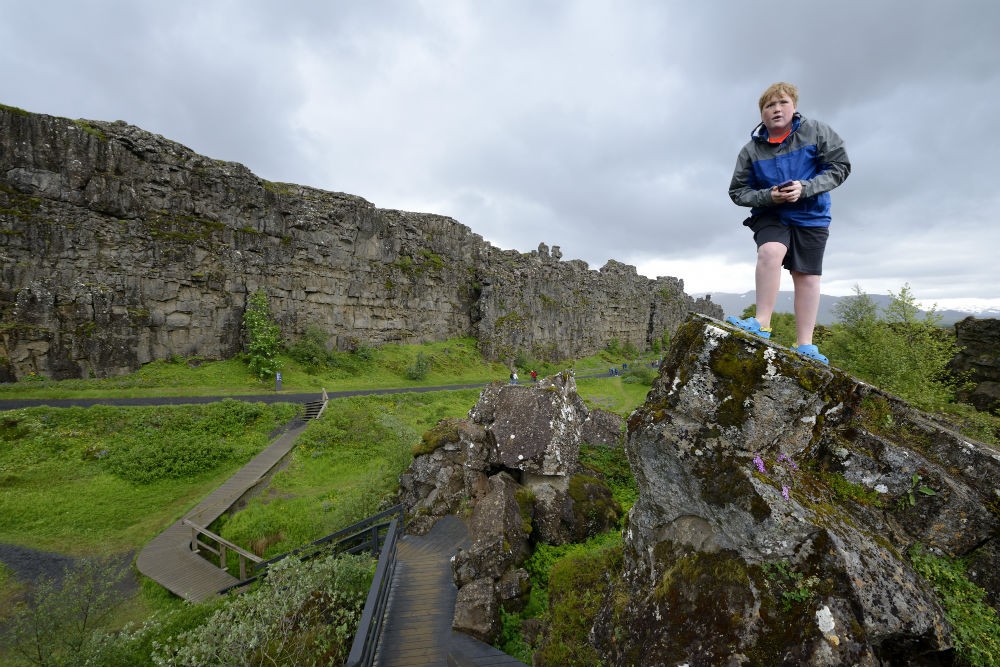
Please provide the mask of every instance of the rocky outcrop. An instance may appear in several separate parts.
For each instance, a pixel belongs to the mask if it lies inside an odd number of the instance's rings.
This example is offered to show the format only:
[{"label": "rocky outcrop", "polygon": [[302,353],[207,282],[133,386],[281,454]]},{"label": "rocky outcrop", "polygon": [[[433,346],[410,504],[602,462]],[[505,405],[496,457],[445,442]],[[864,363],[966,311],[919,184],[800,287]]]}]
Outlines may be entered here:
[{"label": "rocky outcrop", "polygon": [[470,535],[470,546],[460,550],[453,560],[454,578],[459,589],[453,627],[486,641],[494,641],[500,628],[499,609],[520,610],[529,594],[529,576],[522,566],[536,542],[556,544],[583,540],[615,526],[622,512],[605,484],[577,462],[588,411],[576,391],[575,379],[568,373],[562,373],[526,387],[496,383],[486,387],[466,420],[444,420],[425,434],[411,466],[400,479],[400,498],[410,516],[409,531],[424,533],[443,515],[455,513],[466,518]]},{"label": "rocky outcrop", "polygon": [[346,350],[357,344],[416,343],[462,336],[477,336],[487,357],[504,360],[526,351],[546,361],[595,353],[614,338],[641,348],[677,326],[689,310],[722,316],[719,306],[684,295],[682,282],[672,278],[648,279],[616,261],[595,272],[579,261],[562,262],[557,248],[521,253],[496,249],[467,227],[445,216],[380,209],[358,196],[260,179],[242,165],[210,159],[174,142],[122,122],[84,121],[33,114],[0,105],[0,381],[12,381],[34,374],[56,378],[107,376],[128,372],[152,360],[175,356],[223,359],[241,350],[241,323],[247,295],[262,288],[286,339],[295,339],[314,326],[327,333],[330,346]]},{"label": "rocky outcrop", "polygon": [[680,328],[646,403],[629,417],[626,448],[640,491],[625,528],[624,577],[615,582],[593,630],[593,639],[611,665],[687,666],[752,665],[952,665],[950,626],[931,587],[914,570],[907,554],[917,542],[934,553],[970,557],[970,574],[996,598],[1000,520],[1000,452],[968,439],[899,400],[849,376],[706,318],[694,316]]},{"label": "rocky outcrop", "polygon": [[960,391],[959,398],[971,404],[981,411],[1000,411],[1000,319],[979,319],[969,317],[955,323],[956,343],[962,349],[951,364],[952,369],[959,373],[968,373],[973,388]]}]

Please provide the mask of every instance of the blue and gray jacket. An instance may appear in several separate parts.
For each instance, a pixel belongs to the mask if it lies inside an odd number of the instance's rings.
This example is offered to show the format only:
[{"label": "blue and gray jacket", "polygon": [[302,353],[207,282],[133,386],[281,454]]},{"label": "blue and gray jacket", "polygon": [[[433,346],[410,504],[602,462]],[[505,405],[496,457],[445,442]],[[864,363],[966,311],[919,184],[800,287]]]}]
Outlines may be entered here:
[{"label": "blue and gray jacket", "polygon": [[[751,215],[774,214],[785,224],[802,226],[829,227],[831,202],[829,192],[845,181],[851,168],[843,141],[832,128],[822,122],[806,118],[797,113],[793,117],[792,132],[779,144],[769,144],[767,130],[762,122],[753,130],[750,141],[740,150],[728,193],[736,205],[752,207]],[[788,180],[800,181],[803,187],[801,199],[794,203],[774,204],[769,189]]]}]

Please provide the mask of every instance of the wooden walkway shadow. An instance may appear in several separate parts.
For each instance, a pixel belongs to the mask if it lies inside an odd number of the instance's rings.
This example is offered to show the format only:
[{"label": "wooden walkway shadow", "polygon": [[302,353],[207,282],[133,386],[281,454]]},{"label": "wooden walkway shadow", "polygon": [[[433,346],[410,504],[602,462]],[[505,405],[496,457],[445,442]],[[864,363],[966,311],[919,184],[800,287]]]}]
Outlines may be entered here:
[{"label": "wooden walkway shadow", "polygon": [[375,660],[375,667],[525,667],[523,663],[491,646],[451,628],[457,592],[452,575],[450,560],[460,546],[467,546],[469,542],[467,530],[460,518],[447,516],[438,521],[426,536],[405,535],[397,545],[397,561],[389,603]]},{"label": "wooden walkway shadow", "polygon": [[275,465],[290,452],[297,438],[308,423],[297,418],[266,448],[174,524],[147,544],[137,556],[136,565],[139,571],[177,595],[191,602],[201,602],[240,580],[190,550],[192,529],[181,524],[187,519],[205,528],[225,512],[244,494],[263,480]]}]

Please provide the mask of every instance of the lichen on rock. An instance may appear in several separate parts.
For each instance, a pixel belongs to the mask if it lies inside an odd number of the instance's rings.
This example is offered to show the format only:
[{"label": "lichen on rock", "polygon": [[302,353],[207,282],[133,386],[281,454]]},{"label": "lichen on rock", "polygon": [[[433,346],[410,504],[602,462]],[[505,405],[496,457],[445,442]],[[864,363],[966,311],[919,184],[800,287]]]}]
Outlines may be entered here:
[{"label": "lichen on rock", "polygon": [[[905,552],[917,541],[950,556],[971,556],[980,572],[995,561],[1000,519],[993,490],[1000,475],[1000,453],[963,437],[898,400],[831,367],[821,365],[708,318],[692,315],[679,330],[647,401],[629,417],[626,449],[640,491],[625,530],[624,573],[593,628],[593,640],[610,665],[648,665],[816,665],[951,664],[950,627],[933,589],[914,570]],[[933,493],[920,494],[914,480],[933,486]],[[875,404],[880,412],[874,429],[870,412]]]}]

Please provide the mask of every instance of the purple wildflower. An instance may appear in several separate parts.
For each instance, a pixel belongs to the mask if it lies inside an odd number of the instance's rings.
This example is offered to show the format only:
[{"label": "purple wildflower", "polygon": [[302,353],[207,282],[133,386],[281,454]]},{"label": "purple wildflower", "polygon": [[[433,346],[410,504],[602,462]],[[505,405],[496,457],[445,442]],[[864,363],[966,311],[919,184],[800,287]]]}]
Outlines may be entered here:
[{"label": "purple wildflower", "polygon": [[786,501],[790,499],[789,491],[789,487],[787,485],[783,485],[782,488],[782,495]]},{"label": "purple wildflower", "polygon": [[759,472],[763,474],[766,473],[766,468],[764,462],[760,456],[755,454],[753,461]]},{"label": "purple wildflower", "polygon": [[785,454],[781,453],[778,457],[778,462],[786,464],[786,468],[787,467],[793,470],[798,470],[797,466],[793,460]]}]

